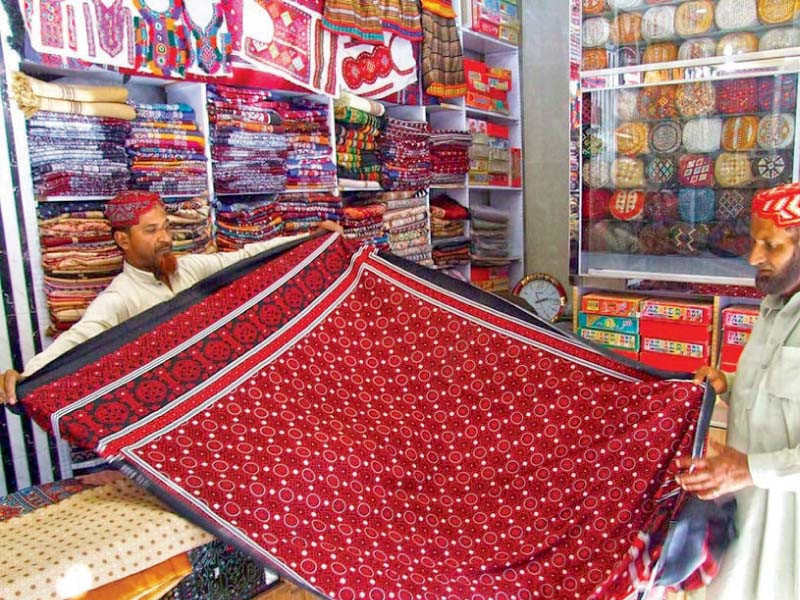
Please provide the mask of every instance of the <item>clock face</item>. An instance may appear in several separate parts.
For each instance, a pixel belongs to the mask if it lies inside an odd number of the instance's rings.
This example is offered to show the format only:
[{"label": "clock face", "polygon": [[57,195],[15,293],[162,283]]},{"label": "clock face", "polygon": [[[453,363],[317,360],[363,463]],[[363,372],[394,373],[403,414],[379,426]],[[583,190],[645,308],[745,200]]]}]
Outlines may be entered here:
[{"label": "clock face", "polygon": [[561,293],[557,286],[550,282],[544,279],[533,279],[524,284],[517,295],[522,298],[533,307],[538,316],[548,320],[553,320],[560,315],[562,309],[563,301]]}]

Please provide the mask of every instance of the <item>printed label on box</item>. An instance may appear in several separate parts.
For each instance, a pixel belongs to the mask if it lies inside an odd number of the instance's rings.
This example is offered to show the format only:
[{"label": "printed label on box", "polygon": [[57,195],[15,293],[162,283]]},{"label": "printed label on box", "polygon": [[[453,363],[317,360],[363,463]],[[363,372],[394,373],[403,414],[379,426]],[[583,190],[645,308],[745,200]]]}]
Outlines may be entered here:
[{"label": "printed label on box", "polygon": [[628,350],[638,351],[639,347],[639,340],[638,336],[606,331],[581,328],[579,332],[580,337],[593,342],[607,346],[611,346]]},{"label": "printed label on box", "polygon": [[723,317],[723,328],[730,328],[748,331],[752,329],[759,315],[759,310],[755,307],[728,307],[722,311]]},{"label": "printed label on box", "polygon": [[729,345],[742,346],[746,345],[750,335],[750,332],[746,331],[728,329],[724,331],[724,339],[723,343]]},{"label": "printed label on box", "polygon": [[641,317],[674,320],[695,323],[710,323],[712,319],[712,312],[713,306],[710,304],[687,304],[672,302],[665,300],[655,300],[651,299],[643,303],[641,313]]},{"label": "printed label on box", "polygon": [[694,358],[704,358],[707,353],[707,348],[705,345],[671,340],[667,340],[652,338],[642,338],[642,349],[646,351],[667,354],[684,356]]},{"label": "printed label on box", "polygon": [[628,334],[638,334],[639,330],[639,323],[638,319],[627,317],[619,317],[579,312],[579,326],[583,328],[589,328]]}]

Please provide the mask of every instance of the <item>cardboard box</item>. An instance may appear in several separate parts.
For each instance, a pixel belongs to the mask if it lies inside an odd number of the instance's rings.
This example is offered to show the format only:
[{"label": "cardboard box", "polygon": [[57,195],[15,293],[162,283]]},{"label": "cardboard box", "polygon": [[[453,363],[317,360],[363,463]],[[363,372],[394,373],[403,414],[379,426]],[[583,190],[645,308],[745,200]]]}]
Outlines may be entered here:
[{"label": "cardboard box", "polygon": [[491,110],[492,104],[492,100],[486,95],[476,92],[473,90],[468,89],[465,102],[467,106],[487,111]]},{"label": "cardboard box", "polygon": [[707,364],[709,356],[709,344],[690,342],[668,339],[653,338],[642,336],[641,341],[641,348],[643,352],[667,354],[675,356],[682,356],[691,358],[704,359]]},{"label": "cardboard box", "polygon": [[507,173],[503,174],[499,173],[494,173],[490,172],[489,175],[488,185],[492,186],[505,187],[509,187],[509,177]]},{"label": "cardboard box", "polygon": [[684,301],[674,299],[652,298],[642,303],[640,318],[667,320],[671,322],[681,321],[685,323],[704,324],[711,325],[713,318],[713,307],[712,303]]},{"label": "cardboard box", "polygon": [[513,187],[522,187],[522,161],[521,148],[511,148],[511,164],[510,185]]},{"label": "cardboard box", "polygon": [[510,130],[508,126],[492,122],[487,122],[486,127],[486,132],[490,137],[495,138],[501,138],[508,141],[510,134]]},{"label": "cardboard box", "polygon": [[471,281],[475,282],[478,281],[483,281],[500,278],[508,278],[510,275],[510,267],[507,265],[494,267],[474,266],[473,265],[470,271],[471,277]]},{"label": "cardboard box", "polygon": [[473,144],[475,141],[475,134],[486,134],[487,132],[488,123],[486,120],[469,117],[467,119],[467,128],[473,135]]},{"label": "cardboard box", "polygon": [[744,346],[726,344],[721,345],[720,358],[720,364],[722,369],[722,365],[733,365],[734,372],[744,348]]},{"label": "cardboard box", "polygon": [[464,69],[467,76],[471,73],[484,74],[488,75],[488,66],[482,61],[477,60],[464,57],[462,62],[463,62]]},{"label": "cardboard box", "polygon": [[722,325],[723,329],[734,329],[746,331],[751,331],[759,315],[759,310],[758,306],[746,305],[733,305],[722,310]]},{"label": "cardboard box", "polygon": [[639,336],[613,332],[584,328],[579,328],[578,333],[580,337],[589,341],[609,347],[632,351],[638,351],[640,344]]},{"label": "cardboard box", "polygon": [[489,87],[500,91],[509,92],[512,88],[512,71],[509,69],[498,67],[488,67],[487,72],[487,78]]},{"label": "cardboard box", "polygon": [[639,354],[639,361],[652,367],[668,371],[672,371],[693,373],[699,368],[707,364],[707,359],[703,359],[650,352],[642,350]]},{"label": "cardboard box", "polygon": [[582,328],[586,328],[636,335],[639,333],[639,319],[632,317],[618,317],[606,315],[579,312],[578,319],[578,326]]},{"label": "cardboard box", "polygon": [[725,345],[737,346],[743,348],[746,344],[750,336],[751,332],[747,331],[732,329],[723,329],[722,344]]},{"label": "cardboard box", "polygon": [[581,311],[588,313],[627,317],[638,317],[639,310],[641,302],[647,297],[638,295],[598,292],[583,295],[581,299]]},{"label": "cardboard box", "polygon": [[639,361],[639,353],[637,352],[624,350],[616,348],[607,348],[614,353],[634,361]]},{"label": "cardboard box", "polygon": [[697,343],[708,344],[711,338],[711,326],[703,324],[696,324],[663,320],[641,317],[640,320],[640,334],[647,337]]}]

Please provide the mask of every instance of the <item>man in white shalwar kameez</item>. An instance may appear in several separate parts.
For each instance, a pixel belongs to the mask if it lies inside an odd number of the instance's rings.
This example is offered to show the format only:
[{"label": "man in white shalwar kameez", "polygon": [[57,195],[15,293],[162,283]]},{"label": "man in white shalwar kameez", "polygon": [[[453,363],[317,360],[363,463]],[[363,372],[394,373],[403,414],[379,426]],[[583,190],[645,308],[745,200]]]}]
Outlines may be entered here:
[{"label": "man in white shalwar kameez", "polygon": [[[11,368],[0,376],[0,404],[16,402],[15,390],[18,382],[34,373],[70,349],[160,303],[168,300],[203,279],[241,260],[282,245],[304,238],[307,234],[276,238],[246,245],[243,249],[228,253],[176,256],[172,254],[172,238],[166,211],[157,193],[129,191],[117,194],[106,206],[106,216],[110,221],[115,241],[124,254],[123,269],[87,308],[81,320],[59,336],[49,347],[29,360],[22,374]],[[342,231],[336,223],[324,221],[319,228],[330,231]]]},{"label": "man in white shalwar kameez", "polygon": [[760,307],[760,315],[740,359],[735,377],[706,366],[696,373],[696,380],[706,379],[729,403],[727,446],[713,443],[709,457],[697,460],[679,459],[678,466],[682,471],[678,479],[683,488],[706,500],[734,494],[737,501],[736,521],[738,537],[724,555],[719,575],[708,587],[708,600],[800,600],[800,324],[800,184],[790,184],[758,193],[753,200],[751,228],[752,247],[749,262],[757,269],[756,287],[766,295]]}]

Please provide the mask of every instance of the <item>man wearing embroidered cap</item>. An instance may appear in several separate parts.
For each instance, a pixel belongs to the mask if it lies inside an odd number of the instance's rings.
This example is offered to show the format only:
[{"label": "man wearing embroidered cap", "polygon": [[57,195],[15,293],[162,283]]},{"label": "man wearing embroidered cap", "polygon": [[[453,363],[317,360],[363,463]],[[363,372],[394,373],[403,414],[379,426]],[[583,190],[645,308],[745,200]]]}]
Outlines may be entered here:
[{"label": "man wearing embroidered cap", "polygon": [[[128,191],[119,193],[106,206],[106,216],[111,224],[114,240],[123,252],[123,270],[87,308],[81,320],[61,335],[45,350],[31,359],[26,365],[22,374],[12,369],[5,372],[0,390],[0,403],[16,403],[15,391],[16,384],[73,347],[174,296],[208,276],[243,259],[303,238],[306,234],[278,238],[251,244],[236,252],[212,254],[176,256],[171,252],[172,240],[166,211],[158,193]],[[336,223],[327,221],[321,224],[321,230],[342,231]]]},{"label": "man wearing embroidered cap", "polygon": [[713,443],[709,457],[697,460],[679,458],[677,466],[681,471],[678,479],[683,488],[707,500],[734,493],[738,503],[736,521],[738,536],[723,558],[719,575],[710,585],[707,598],[724,600],[795,600],[800,597],[800,324],[800,184],[788,184],[755,194],[752,205],[750,264],[757,268],[755,286],[766,295],[760,306],[760,315],[739,361],[735,376],[705,366],[694,375],[697,382],[705,379],[730,404],[727,446]]}]

